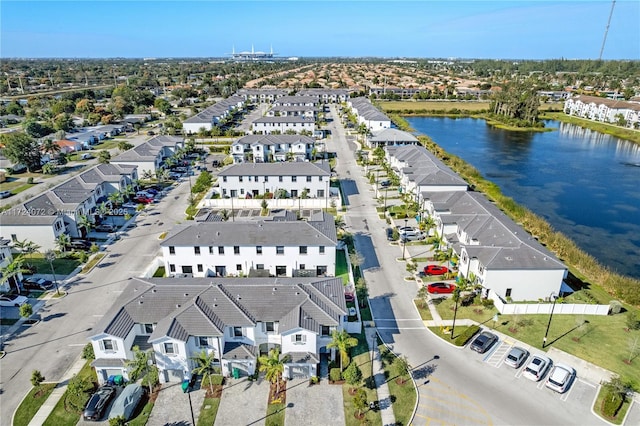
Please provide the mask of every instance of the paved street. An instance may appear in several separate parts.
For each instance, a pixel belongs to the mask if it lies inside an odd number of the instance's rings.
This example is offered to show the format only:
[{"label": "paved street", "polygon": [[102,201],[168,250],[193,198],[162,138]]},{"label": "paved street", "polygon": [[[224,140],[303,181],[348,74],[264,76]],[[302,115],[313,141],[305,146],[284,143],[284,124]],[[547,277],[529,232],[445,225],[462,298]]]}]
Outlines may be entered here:
[{"label": "paved street", "polygon": [[49,300],[40,312],[42,321],[35,326],[22,329],[5,344],[6,356],[1,360],[0,385],[0,424],[10,424],[14,410],[31,387],[30,376],[33,369],[39,369],[48,381],[58,381],[80,353],[96,324],[121,293],[128,278],[141,275],[159,252],[158,237],[162,232],[171,230],[174,225],[183,221],[189,187],[187,180],[170,192],[160,203],[151,205],[140,214],[135,227],[126,231],[126,237],[107,247],[105,258],[88,275],[78,275],[70,279],[64,286],[68,293],[66,297]]}]

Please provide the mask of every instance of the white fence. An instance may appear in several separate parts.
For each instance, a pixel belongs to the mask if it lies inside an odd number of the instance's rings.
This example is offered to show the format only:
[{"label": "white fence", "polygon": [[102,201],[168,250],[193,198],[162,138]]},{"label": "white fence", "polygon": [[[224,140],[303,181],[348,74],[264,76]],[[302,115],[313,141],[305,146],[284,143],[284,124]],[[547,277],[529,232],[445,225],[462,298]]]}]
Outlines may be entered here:
[{"label": "white fence", "polygon": [[[342,208],[342,203],[340,197],[331,197],[327,198],[287,199],[267,199],[268,209],[285,209],[289,210],[310,209],[316,209],[316,210],[334,207],[338,209]],[[261,209],[263,199],[221,198],[216,199],[204,199],[199,203],[198,208],[222,208],[231,210],[244,209]]]},{"label": "white fence", "polygon": [[494,301],[494,305],[500,313],[504,315],[525,314],[550,314],[552,309],[554,314],[589,315],[608,315],[610,309],[609,305],[579,304],[574,304],[556,303],[554,308],[553,303],[506,303],[492,292],[489,297]]}]

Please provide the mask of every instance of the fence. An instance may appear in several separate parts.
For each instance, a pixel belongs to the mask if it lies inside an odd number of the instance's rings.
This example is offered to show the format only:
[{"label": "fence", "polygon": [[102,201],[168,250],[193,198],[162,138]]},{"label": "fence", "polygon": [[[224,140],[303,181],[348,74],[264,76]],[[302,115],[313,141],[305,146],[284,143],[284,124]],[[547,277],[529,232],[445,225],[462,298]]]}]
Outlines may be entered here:
[{"label": "fence", "polygon": [[[342,205],[340,197],[332,197],[327,198],[287,199],[266,199],[268,205],[268,209],[283,209],[290,210],[313,209],[322,209],[334,207],[340,209]],[[244,209],[261,209],[263,199],[221,198],[216,199],[203,199],[198,206],[200,208],[218,208],[231,210]]]},{"label": "fence", "polygon": [[554,314],[585,315],[608,315],[610,309],[609,305],[581,304],[574,304],[556,303],[554,308],[554,303],[506,303],[492,291],[489,297],[494,301],[495,308],[503,315],[526,314],[550,314],[552,309]]}]

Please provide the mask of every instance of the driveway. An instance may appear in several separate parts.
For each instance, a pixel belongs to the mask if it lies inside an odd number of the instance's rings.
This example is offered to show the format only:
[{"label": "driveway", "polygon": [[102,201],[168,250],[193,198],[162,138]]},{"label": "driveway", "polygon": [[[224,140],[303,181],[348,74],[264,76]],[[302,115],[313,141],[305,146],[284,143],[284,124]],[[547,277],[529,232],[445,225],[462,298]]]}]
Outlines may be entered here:
[{"label": "driveway", "polygon": [[199,379],[192,391],[188,393],[183,392],[180,382],[170,383],[163,384],[147,422],[147,426],[182,425],[191,425],[192,414],[197,425],[198,418],[205,396],[205,390],[199,388]]},{"label": "driveway", "polygon": [[322,380],[318,385],[309,386],[309,379],[296,379],[288,381],[286,395],[287,405],[285,419],[285,426],[295,426],[300,425],[321,426],[329,423],[334,424],[345,424],[342,389],[342,385],[332,385],[328,384],[327,380]]},{"label": "driveway", "polygon": [[227,383],[224,386],[216,419],[215,424],[220,425],[264,425],[267,411],[267,407],[269,387],[269,383],[260,377],[257,381],[250,381],[246,378],[241,379],[225,379]]}]

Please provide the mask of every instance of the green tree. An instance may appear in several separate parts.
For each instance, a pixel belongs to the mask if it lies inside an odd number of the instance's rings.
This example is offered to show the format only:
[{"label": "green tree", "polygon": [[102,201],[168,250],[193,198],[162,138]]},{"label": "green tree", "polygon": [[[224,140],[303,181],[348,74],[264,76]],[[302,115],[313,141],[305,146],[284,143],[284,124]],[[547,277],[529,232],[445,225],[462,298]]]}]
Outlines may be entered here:
[{"label": "green tree", "polygon": [[24,318],[26,318],[30,317],[33,313],[33,308],[31,304],[27,303],[26,303],[22,305],[21,305],[19,309],[20,316]]},{"label": "green tree", "polygon": [[41,149],[46,153],[48,153],[53,157],[60,152],[61,149],[60,146],[50,139],[47,139],[42,142]]},{"label": "green tree", "polygon": [[396,359],[394,363],[396,368],[396,371],[400,379],[400,384],[404,384],[406,381],[404,376],[408,375],[410,370],[410,366],[409,364],[406,356],[401,356]]},{"label": "green tree", "polygon": [[284,363],[288,360],[288,356],[281,359],[279,349],[273,349],[269,351],[268,355],[263,355],[258,358],[260,372],[265,372],[265,378],[270,382],[276,384],[276,392],[279,393],[279,388],[281,376],[284,371]]},{"label": "green tree", "polygon": [[123,140],[118,143],[118,149],[121,151],[126,151],[133,148],[134,146],[134,145],[126,141]]},{"label": "green tree", "polygon": [[358,384],[362,379],[362,371],[355,362],[351,362],[344,372],[343,376],[347,383],[352,386]]},{"label": "green tree", "polygon": [[202,381],[203,385],[208,379],[209,385],[210,393],[213,393],[212,380],[212,376],[216,373],[216,369],[213,364],[216,360],[215,351],[208,352],[204,349],[195,356],[189,358],[194,361],[198,365],[192,370],[192,374],[194,374],[202,376]]},{"label": "green tree", "polygon": [[18,255],[13,258],[11,262],[0,268],[0,282],[4,282],[8,281],[13,280],[25,271],[23,265],[23,259],[22,255]]},{"label": "green tree", "polygon": [[162,98],[156,98],[154,102],[154,107],[158,109],[161,112],[166,115],[170,113],[172,108],[170,102]]},{"label": "green tree", "polygon": [[38,388],[45,380],[45,378],[39,370],[33,370],[31,375],[31,379],[30,379],[32,386]]},{"label": "green tree", "polygon": [[60,251],[65,252],[70,245],[71,240],[70,239],[69,235],[62,233],[56,238],[56,245]]},{"label": "green tree", "polygon": [[119,192],[113,192],[108,195],[108,199],[113,205],[117,206],[121,204],[122,204],[123,198],[122,194]]},{"label": "green tree", "polygon": [[356,393],[353,398],[352,402],[354,406],[354,407],[358,412],[358,416],[362,416],[362,412],[367,406],[367,394],[365,390],[361,388],[356,391]]},{"label": "green tree", "polygon": [[111,159],[111,154],[106,150],[101,150],[98,154],[98,159],[99,163],[104,164],[109,163]]},{"label": "green tree", "polygon": [[91,229],[93,224],[87,215],[79,215],[76,221],[76,224],[83,238],[87,236]]},{"label": "green tree", "polygon": [[358,345],[358,340],[350,335],[344,330],[333,330],[332,335],[332,340],[328,345],[327,343],[327,348],[334,348],[338,350],[340,355],[340,366],[342,372],[343,370],[343,366],[349,363],[350,358],[349,353],[350,349]]},{"label": "green tree", "polygon": [[153,394],[153,388],[158,384],[158,376],[157,367],[152,365],[152,354],[151,350],[143,351],[138,346],[134,346],[133,349],[134,358],[125,362],[125,366],[129,369],[129,376],[133,382],[142,377],[142,385],[148,386],[151,394]]},{"label": "green tree", "polygon": [[56,116],[53,123],[55,130],[59,130],[68,131],[74,127],[73,120],[71,116],[67,113],[63,113]]},{"label": "green tree", "polygon": [[56,166],[49,162],[42,166],[42,171],[43,173],[48,175],[53,174],[55,173],[57,169]]},{"label": "green tree", "polygon": [[20,132],[13,132],[0,135],[0,145],[4,145],[2,152],[5,157],[17,164],[24,164],[30,173],[31,172],[41,169],[41,156],[40,147],[37,141],[27,134]]}]

